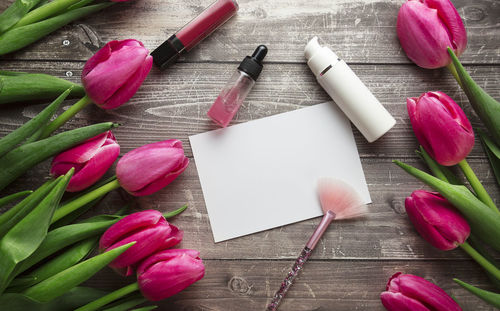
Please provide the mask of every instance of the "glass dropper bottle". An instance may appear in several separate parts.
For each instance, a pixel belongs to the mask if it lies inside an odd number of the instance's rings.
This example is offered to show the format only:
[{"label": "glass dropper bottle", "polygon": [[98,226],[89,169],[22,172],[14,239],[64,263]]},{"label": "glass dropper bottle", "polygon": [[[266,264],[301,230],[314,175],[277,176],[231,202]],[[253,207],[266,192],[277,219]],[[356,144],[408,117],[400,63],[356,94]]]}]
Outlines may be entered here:
[{"label": "glass dropper bottle", "polygon": [[262,70],[263,66],[262,62],[268,51],[266,45],[259,45],[251,56],[247,56],[240,64],[237,70],[232,76],[217,98],[207,114],[213,121],[223,127],[226,127],[231,121],[257,80]]}]

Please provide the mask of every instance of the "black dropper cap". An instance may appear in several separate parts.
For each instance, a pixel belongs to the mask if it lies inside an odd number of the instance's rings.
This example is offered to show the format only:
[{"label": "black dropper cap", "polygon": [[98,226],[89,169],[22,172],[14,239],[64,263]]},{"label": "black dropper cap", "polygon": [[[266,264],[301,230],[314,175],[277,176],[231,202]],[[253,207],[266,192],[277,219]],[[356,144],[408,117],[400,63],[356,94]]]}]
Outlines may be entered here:
[{"label": "black dropper cap", "polygon": [[251,56],[246,56],[244,60],[239,64],[238,70],[242,71],[249,75],[253,80],[257,80],[261,72],[263,67],[262,62],[266,55],[268,50],[265,45],[259,45]]}]

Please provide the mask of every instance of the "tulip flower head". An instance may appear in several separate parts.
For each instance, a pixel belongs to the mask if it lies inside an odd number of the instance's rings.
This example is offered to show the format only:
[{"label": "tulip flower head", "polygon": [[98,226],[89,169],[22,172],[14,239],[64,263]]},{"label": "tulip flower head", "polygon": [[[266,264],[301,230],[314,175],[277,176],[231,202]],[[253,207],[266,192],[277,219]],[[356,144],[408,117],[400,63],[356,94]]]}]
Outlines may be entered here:
[{"label": "tulip flower head", "polygon": [[436,248],[443,250],[450,250],[455,248],[466,241],[470,234],[471,229],[464,217],[443,197],[438,193],[421,190],[412,192],[411,196],[406,198],[405,203],[405,207],[408,215],[415,228],[423,238]]},{"label": "tulip flower head", "polygon": [[424,148],[439,164],[447,166],[455,165],[464,159],[469,154],[473,147],[474,143],[474,134],[470,123],[462,109],[447,95],[441,91],[423,93],[419,98],[407,98],[407,108],[413,130],[419,142]]},{"label": "tulip flower head", "polygon": [[152,66],[152,57],[140,41],[130,39],[119,41],[110,41],[87,61],[83,69],[81,80],[87,94],[93,102],[104,109],[111,109],[119,107],[130,99],[136,92],[148,74]]},{"label": "tulip flower head", "polygon": [[185,170],[189,163],[189,159],[184,154],[181,141],[173,139],[146,145],[131,151],[126,154],[119,160],[116,170],[117,179],[123,188],[134,196],[142,196],[149,195],[161,189],[170,183]]},{"label": "tulip flower head", "polygon": [[403,49],[411,60],[421,67],[430,69],[443,67],[449,65],[452,60],[446,49],[450,47],[458,57],[465,50],[467,43],[467,38],[466,31],[460,16],[450,0],[410,0],[403,4],[399,11],[397,21],[397,34]]},{"label": "tulip flower head", "polygon": [[195,250],[185,249],[171,249],[156,253],[141,263],[137,270],[137,275],[139,287],[143,295],[148,299],[152,301],[158,301],[169,297],[176,294],[202,278],[205,272],[205,268],[202,261],[199,257],[199,252]]},{"label": "tulip flower head", "polygon": [[83,143],[65,151],[56,156],[52,161],[51,172],[52,176],[60,176],[66,174],[74,166],[75,172],[66,190],[69,192],[75,192],[83,190],[92,185],[101,178],[119,156],[120,151],[120,147],[111,131],[107,131],[84,142]]},{"label": "tulip flower head", "polygon": [[420,277],[414,275],[398,272],[390,278],[386,287],[386,291],[381,293],[381,301],[385,308],[389,311],[462,311],[460,307],[446,292],[436,285]]},{"label": "tulip flower head", "polygon": [[140,261],[158,251],[174,246],[182,240],[183,232],[174,226],[169,224],[160,212],[155,210],[147,210],[126,216],[108,229],[102,236],[99,243],[99,247],[101,251],[108,251],[118,247],[133,242],[137,242],[125,252],[114,260],[110,265],[113,269],[126,275],[131,275],[134,269]]}]

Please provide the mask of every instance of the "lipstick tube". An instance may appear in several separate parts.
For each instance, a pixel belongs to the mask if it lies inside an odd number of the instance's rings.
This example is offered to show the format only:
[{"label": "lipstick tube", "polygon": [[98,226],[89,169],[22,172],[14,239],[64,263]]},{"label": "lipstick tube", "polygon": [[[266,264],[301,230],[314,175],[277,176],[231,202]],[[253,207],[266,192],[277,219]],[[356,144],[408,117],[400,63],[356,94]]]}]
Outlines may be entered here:
[{"label": "lipstick tube", "polygon": [[235,15],[239,8],[238,3],[234,0],[217,0],[200,14],[183,27],[157,48],[151,53],[155,65],[162,69],[166,68],[178,59],[180,55],[189,51],[201,41]]}]

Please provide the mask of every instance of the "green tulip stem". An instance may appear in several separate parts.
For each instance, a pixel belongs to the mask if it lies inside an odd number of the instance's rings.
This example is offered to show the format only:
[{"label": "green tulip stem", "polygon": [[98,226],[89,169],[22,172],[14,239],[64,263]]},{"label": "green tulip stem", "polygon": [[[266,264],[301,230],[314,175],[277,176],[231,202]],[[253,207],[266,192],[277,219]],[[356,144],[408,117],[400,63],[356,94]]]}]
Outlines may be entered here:
[{"label": "green tulip stem", "polygon": [[19,22],[12,28],[15,28],[27,25],[32,24],[45,19],[56,15],[62,12],[67,8],[72,5],[82,0],[54,0],[33,10],[20,19]]},{"label": "green tulip stem", "polygon": [[43,139],[49,136],[56,130],[64,124],[90,103],[93,101],[86,95],[85,96],[63,113],[45,127],[39,139]]},{"label": "green tulip stem", "polygon": [[465,159],[457,163],[463,172],[473,189],[479,199],[485,204],[497,212],[500,213],[500,212],[491,198],[469,165]]},{"label": "green tulip stem", "polygon": [[462,89],[463,89],[463,86],[460,78],[456,69],[456,68],[453,63],[450,63],[450,64],[446,66]]},{"label": "green tulip stem", "polygon": [[102,307],[125,296],[140,289],[137,282],[135,282],[108,294],[75,310],[76,311],[91,311],[98,310]]},{"label": "green tulip stem", "polygon": [[64,217],[75,211],[79,208],[101,197],[107,193],[121,187],[117,179],[116,179],[98,188],[75,199],[63,205],[55,211],[52,220],[52,224]]},{"label": "green tulip stem", "polygon": [[479,264],[487,271],[493,275],[493,276],[499,280],[500,280],[500,270],[494,265],[490,262],[478,252],[469,244],[465,242],[459,246],[466,252]]}]

